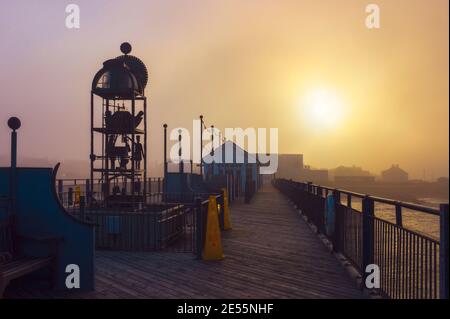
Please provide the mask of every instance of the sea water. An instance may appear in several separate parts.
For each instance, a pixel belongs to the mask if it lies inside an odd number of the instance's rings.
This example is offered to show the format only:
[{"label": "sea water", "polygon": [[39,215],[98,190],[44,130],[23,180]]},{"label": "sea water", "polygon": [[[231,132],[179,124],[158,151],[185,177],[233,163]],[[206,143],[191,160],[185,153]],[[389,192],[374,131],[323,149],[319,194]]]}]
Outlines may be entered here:
[{"label": "sea water", "polygon": [[[410,230],[426,235],[434,239],[439,240],[440,224],[440,220],[439,216],[433,215],[426,213],[405,208],[402,208],[403,227]],[[379,218],[395,224],[396,222],[395,206],[382,203],[375,202],[375,216]],[[417,200],[423,206],[439,209],[439,205],[443,203],[448,203],[448,199],[432,198],[421,198]],[[361,211],[362,205],[361,200],[354,198],[352,198],[352,208]],[[341,203],[345,204],[345,200]]]}]

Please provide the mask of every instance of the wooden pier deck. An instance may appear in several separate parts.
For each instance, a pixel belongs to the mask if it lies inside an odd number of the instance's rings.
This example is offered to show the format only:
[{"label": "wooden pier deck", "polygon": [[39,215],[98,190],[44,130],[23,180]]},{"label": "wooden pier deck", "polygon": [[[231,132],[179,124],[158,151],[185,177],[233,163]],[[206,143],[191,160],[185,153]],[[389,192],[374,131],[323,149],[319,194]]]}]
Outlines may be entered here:
[{"label": "wooden pier deck", "polygon": [[67,293],[55,292],[46,289],[24,288],[18,283],[6,291],[5,297],[10,298],[362,298],[362,295],[344,269],[282,195],[269,185],[257,193],[249,205],[241,203],[233,205],[231,212],[233,229],[223,234],[223,245],[226,258],[218,262],[197,261],[192,254],[161,252],[150,252],[146,253],[97,251],[96,259],[96,290],[88,293],[74,292]]}]

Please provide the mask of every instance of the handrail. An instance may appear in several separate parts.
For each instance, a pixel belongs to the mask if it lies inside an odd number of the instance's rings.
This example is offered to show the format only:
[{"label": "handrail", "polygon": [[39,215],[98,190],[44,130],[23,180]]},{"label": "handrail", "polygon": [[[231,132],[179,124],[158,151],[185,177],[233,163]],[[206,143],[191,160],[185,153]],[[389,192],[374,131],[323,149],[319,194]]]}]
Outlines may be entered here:
[{"label": "handrail", "polygon": [[290,180],[286,180],[306,186],[308,185],[314,187],[321,188],[321,189],[333,192],[340,192],[338,193],[357,197],[362,199],[365,198],[369,198],[377,202],[391,205],[396,206],[398,205],[405,208],[422,212],[429,214],[439,216],[441,212],[437,209],[430,207],[418,204],[391,199],[382,197],[365,194],[338,188],[333,188],[316,184],[310,183],[301,182],[297,182]]},{"label": "handrail", "polygon": [[[318,233],[322,233],[330,240],[334,251],[342,254],[359,272],[364,284],[367,277],[367,266],[375,264],[379,267],[380,277],[380,285],[377,290],[384,296],[392,298],[448,298],[448,256],[449,252],[448,231],[448,204],[442,204],[439,211],[433,208],[415,204],[380,197],[361,194],[308,183],[295,182],[291,180],[277,179],[271,183],[292,201],[295,206],[308,221],[314,225]],[[428,235],[404,227],[402,219],[402,208],[405,208],[439,217],[440,231],[438,240]],[[376,216],[375,203],[381,203],[395,206],[396,221],[392,222]],[[362,198],[362,208],[358,210],[352,207],[351,196],[356,196]],[[332,191],[333,199],[329,201],[324,196],[323,190]],[[340,194],[348,194],[347,203],[342,202]]]}]

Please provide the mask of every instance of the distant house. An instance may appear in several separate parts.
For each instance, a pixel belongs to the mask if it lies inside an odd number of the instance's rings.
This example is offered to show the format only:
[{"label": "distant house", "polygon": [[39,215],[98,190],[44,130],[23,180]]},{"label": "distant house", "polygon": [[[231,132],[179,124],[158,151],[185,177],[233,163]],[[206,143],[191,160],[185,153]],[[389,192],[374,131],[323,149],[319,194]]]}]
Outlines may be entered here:
[{"label": "distant house", "polygon": [[381,175],[382,181],[387,182],[404,182],[408,181],[408,173],[399,167],[399,165],[392,165],[389,169],[382,171]]},{"label": "distant house", "polygon": [[328,174],[328,170],[324,169],[313,169],[309,167],[311,166],[305,166],[301,171],[300,175],[300,179],[303,181],[318,183],[327,182],[329,178]]},{"label": "distant house", "polygon": [[375,181],[375,176],[367,175],[369,176],[335,176],[335,183],[338,184],[367,184],[374,183]]},{"label": "distant house", "polygon": [[330,171],[330,175],[334,177],[335,178],[339,176],[344,177],[348,177],[353,176],[357,177],[362,176],[371,176],[371,175],[370,171],[364,170],[360,167],[356,166],[349,166],[351,167],[344,166],[340,166],[336,168],[331,170]]},{"label": "distant house", "polygon": [[214,152],[203,157],[203,173],[207,182],[223,187],[227,184],[226,178],[231,175],[234,181],[238,181],[240,189],[245,189],[247,181],[253,182],[256,188],[259,188],[261,181],[259,177],[259,162],[256,155],[249,153],[231,141],[226,141],[214,150]]},{"label": "distant house", "polygon": [[299,180],[300,174],[303,167],[303,154],[278,154],[278,166],[277,171],[275,174],[276,178],[282,178],[286,179]]}]

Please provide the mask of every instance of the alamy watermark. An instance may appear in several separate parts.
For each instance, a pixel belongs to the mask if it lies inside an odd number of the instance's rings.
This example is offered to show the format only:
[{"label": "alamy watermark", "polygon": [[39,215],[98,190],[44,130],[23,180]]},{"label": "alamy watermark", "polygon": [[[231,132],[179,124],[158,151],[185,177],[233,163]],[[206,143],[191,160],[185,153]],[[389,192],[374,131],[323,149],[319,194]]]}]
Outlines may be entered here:
[{"label": "alamy watermark", "polygon": [[366,18],[365,20],[365,24],[368,29],[378,29],[381,27],[380,20],[380,7],[376,4],[368,4],[365,9],[365,12],[369,14]]},{"label": "alamy watermark", "polygon": [[[76,4],[72,3],[67,5],[65,9],[66,16],[65,23],[66,28],[71,29],[80,29],[80,6]],[[365,12],[368,13],[365,20],[365,24],[368,29],[378,29],[381,27],[380,20],[380,7],[376,4],[372,3],[365,6]]]},{"label": "alamy watermark", "polygon": [[68,264],[65,269],[65,272],[68,273],[67,278],[66,276],[65,284],[68,289],[79,289],[80,287],[80,269],[78,265],[74,264]]},{"label": "alamy watermark", "polygon": [[71,29],[79,29],[80,27],[80,7],[76,4],[70,4],[65,7],[65,11],[66,15],[65,24],[66,28]]},{"label": "alamy watermark", "polygon": [[196,164],[204,163],[208,164],[219,163],[217,164],[248,163],[259,163],[259,174],[272,174],[276,173],[278,166],[278,128],[272,128],[268,129],[264,128],[225,128],[222,135],[222,131],[214,127],[206,128],[201,131],[201,120],[193,120],[192,136],[188,129],[181,127],[173,128],[169,134],[170,141],[178,141],[169,149],[169,157],[172,163],[188,162],[191,161]]},{"label": "alamy watermark", "polygon": [[366,266],[365,272],[366,274],[365,285],[367,289],[379,289],[380,287],[380,269],[378,265],[374,264],[370,264]]}]

